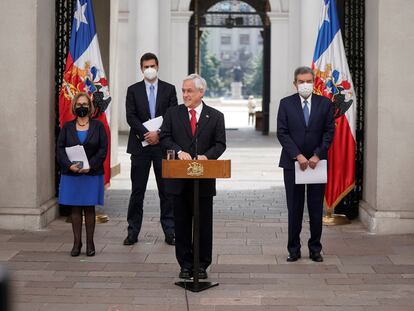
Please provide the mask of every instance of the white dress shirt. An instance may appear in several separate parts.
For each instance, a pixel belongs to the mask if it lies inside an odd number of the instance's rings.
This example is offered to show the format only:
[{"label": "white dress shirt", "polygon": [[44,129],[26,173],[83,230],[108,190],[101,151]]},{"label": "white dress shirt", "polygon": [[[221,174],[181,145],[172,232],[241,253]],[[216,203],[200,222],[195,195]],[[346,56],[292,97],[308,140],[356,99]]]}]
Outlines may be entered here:
[{"label": "white dress shirt", "polygon": [[193,109],[196,111],[196,117],[197,123],[198,123],[203,107],[203,103],[199,104],[196,108],[188,108],[189,118],[191,121],[191,115],[190,110]]}]

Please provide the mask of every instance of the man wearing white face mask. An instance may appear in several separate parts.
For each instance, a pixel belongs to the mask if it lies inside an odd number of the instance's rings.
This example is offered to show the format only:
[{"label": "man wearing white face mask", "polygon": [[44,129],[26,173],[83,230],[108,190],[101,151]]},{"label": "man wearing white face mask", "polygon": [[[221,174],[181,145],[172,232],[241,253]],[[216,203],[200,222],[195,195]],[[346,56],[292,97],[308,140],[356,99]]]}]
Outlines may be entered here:
[{"label": "man wearing white face mask", "polygon": [[[175,245],[175,239],[173,209],[171,201],[165,191],[164,181],[162,178],[162,149],[159,143],[159,131],[150,131],[142,124],[150,119],[165,115],[168,108],[177,105],[176,91],[174,86],[158,79],[158,60],[155,54],[147,53],[141,57],[140,64],[140,69],[144,76],[144,80],[130,86],[127,91],[126,102],[126,116],[130,129],[127,150],[131,155],[131,172],[132,190],[129,204],[127,217],[128,225],[128,234],[123,243],[125,245],[131,245],[137,243],[142,223],[143,215],[143,202],[150,170],[152,163],[156,178],[160,202],[160,220],[165,236],[165,242],[170,245]],[[146,141],[149,144],[143,148],[142,141]]]},{"label": "man wearing white face mask", "polygon": [[[293,262],[301,258],[301,251],[300,236],[302,224],[304,206],[305,184],[295,184],[295,176],[294,163],[298,160],[301,170],[314,169],[318,164],[319,160],[327,158],[328,149],[332,141],[334,132],[334,119],[333,106],[330,100],[325,97],[313,94],[314,73],[310,67],[300,67],[295,70],[294,85],[299,93],[283,98],[280,102],[277,120],[277,136],[282,146],[282,151],[279,166],[283,168],[288,212],[288,243],[287,247],[289,254],[286,261]],[[310,239],[308,240],[309,258],[316,262],[322,262],[323,258],[321,254],[322,246],[320,241],[322,232],[323,203],[325,184],[307,184],[306,189],[307,203],[310,221]]]}]

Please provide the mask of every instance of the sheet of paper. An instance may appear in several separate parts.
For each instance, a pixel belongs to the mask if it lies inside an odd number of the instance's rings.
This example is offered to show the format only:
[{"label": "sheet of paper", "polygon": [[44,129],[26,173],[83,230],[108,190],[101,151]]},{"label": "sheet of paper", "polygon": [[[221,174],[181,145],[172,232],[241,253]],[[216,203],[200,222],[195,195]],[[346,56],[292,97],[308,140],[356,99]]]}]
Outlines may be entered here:
[{"label": "sheet of paper", "polygon": [[304,171],[301,170],[298,162],[296,160],[295,165],[295,183],[298,184],[313,184],[326,183],[327,181],[327,161],[325,160],[320,160],[317,164],[317,166],[313,169],[309,167]]},{"label": "sheet of paper", "polygon": [[[161,126],[163,121],[163,117],[161,116],[160,116],[153,119],[151,119],[143,123],[143,124],[147,129],[149,131],[157,131]],[[149,145],[145,140],[141,142],[143,147]]]},{"label": "sheet of paper", "polygon": [[90,168],[88,160],[83,146],[81,145],[75,145],[77,146],[67,147],[65,149],[66,153],[68,157],[71,162],[78,161],[82,161],[83,163],[83,167],[84,169],[88,169]]}]

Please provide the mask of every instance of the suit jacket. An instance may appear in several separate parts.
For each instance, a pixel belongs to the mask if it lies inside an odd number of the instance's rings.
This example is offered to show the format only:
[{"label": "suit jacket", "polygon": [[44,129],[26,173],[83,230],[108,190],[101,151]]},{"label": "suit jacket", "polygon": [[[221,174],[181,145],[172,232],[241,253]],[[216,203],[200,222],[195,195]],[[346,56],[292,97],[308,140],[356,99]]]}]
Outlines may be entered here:
[{"label": "suit jacket", "polygon": [[80,142],[77,134],[76,125],[76,119],[72,121],[66,122],[60,131],[57,142],[57,159],[61,169],[61,173],[67,175],[79,175],[79,173],[74,173],[69,169],[72,164],[68,158],[64,147],[69,147],[77,145],[83,145],[90,165],[90,170],[86,175],[103,175],[104,171],[103,164],[107,155],[108,143],[107,135],[103,124],[98,120],[94,119],[90,119],[89,124],[89,128],[87,136],[83,143]]},{"label": "suit jacket", "polygon": [[[130,86],[127,91],[126,102],[126,116],[130,129],[127,148],[127,153],[134,154],[138,154],[142,152],[143,148],[141,143],[144,139],[144,134],[149,131],[142,124],[151,118],[148,99],[144,80],[141,81]],[[176,91],[174,86],[158,79],[158,86],[156,100],[156,117],[160,116],[164,116],[168,108],[177,105]]]},{"label": "suit jacket", "polygon": [[[226,148],[226,138],[224,120],[224,115],[216,109],[208,106],[203,103],[202,111],[198,122],[196,136],[192,136],[188,108],[184,105],[180,105],[169,109],[166,114],[164,120],[161,130],[160,138],[162,147],[168,150],[175,150],[176,155],[180,150],[191,154],[194,158],[196,154],[201,155],[205,155],[209,160],[217,159],[222,155]],[[184,179],[165,179],[166,191],[172,194],[181,194],[185,187],[192,187],[192,182]],[[200,179],[200,196],[213,196],[216,194],[215,179]]]},{"label": "suit jacket", "polygon": [[286,169],[294,169],[295,157],[302,153],[308,159],[316,154],[320,159],[326,159],[328,149],[333,139],[335,123],[334,125],[333,104],[325,97],[313,94],[311,100],[311,111],[308,126],[306,126],[300,97],[296,92],[296,94],[283,98],[280,103],[277,119],[277,136],[282,146],[282,151],[280,159],[279,166]]}]

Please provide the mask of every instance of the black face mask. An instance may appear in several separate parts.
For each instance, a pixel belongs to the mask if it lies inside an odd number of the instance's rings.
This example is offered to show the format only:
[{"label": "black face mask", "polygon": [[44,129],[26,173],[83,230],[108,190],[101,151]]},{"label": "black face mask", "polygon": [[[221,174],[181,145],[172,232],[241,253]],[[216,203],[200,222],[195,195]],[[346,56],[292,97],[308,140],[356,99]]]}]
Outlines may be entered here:
[{"label": "black face mask", "polygon": [[75,114],[79,117],[84,117],[88,115],[89,109],[88,107],[83,107],[84,106],[80,107],[77,107],[75,110]]}]

